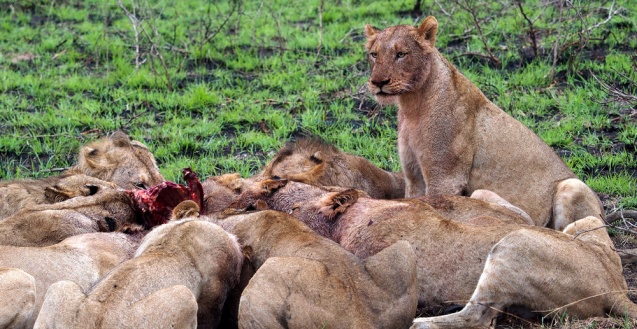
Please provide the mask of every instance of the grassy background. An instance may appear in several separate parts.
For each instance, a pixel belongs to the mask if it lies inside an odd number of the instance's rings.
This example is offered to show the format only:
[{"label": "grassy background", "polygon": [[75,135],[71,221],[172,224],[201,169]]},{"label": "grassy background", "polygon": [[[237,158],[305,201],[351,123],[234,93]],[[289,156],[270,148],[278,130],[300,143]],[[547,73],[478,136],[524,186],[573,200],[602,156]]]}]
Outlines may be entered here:
[{"label": "grassy background", "polygon": [[[637,34],[635,1],[523,1],[522,11],[515,1],[459,1],[440,2],[408,0],[392,1],[317,0],[169,1],[123,0],[123,8],[115,1],[42,0],[0,1],[0,179],[47,176],[74,163],[79,146],[119,128],[152,148],[164,177],[179,182],[180,169],[189,165],[203,177],[237,171],[245,177],[255,173],[288,139],[307,134],[317,135],[346,151],[366,157],[384,169],[401,170],[396,148],[396,108],[377,106],[364,87],[368,74],[362,31],[365,22],[381,28],[396,24],[418,24],[426,15],[435,15],[440,23],[437,47],[494,102],[533,130],[558,152],[574,172],[601,195],[608,208],[637,206],[637,161],[635,151],[637,132]],[[531,25],[537,42],[534,52]],[[488,59],[490,52],[502,65]]]}]

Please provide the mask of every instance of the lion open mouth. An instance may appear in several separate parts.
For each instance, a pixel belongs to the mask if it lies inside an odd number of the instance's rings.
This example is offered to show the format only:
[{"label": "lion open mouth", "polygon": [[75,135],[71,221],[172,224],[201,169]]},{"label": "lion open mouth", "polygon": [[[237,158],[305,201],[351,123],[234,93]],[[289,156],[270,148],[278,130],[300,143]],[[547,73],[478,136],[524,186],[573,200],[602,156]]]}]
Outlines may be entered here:
[{"label": "lion open mouth", "polygon": [[194,200],[199,206],[200,214],[205,214],[205,204],[203,201],[203,189],[197,174],[189,168],[182,169],[184,180],[188,186],[168,181],[165,181],[146,190],[140,190],[126,191],[133,202],[133,207],[141,219],[141,224],[147,229],[166,223],[170,220],[173,208],[181,202],[185,200]]}]

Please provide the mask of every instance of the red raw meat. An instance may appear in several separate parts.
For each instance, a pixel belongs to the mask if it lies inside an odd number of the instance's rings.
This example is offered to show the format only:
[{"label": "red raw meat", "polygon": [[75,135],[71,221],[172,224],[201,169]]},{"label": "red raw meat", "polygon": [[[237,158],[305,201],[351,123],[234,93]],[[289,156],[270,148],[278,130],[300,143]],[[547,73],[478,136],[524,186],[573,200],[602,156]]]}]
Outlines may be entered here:
[{"label": "red raw meat", "polygon": [[147,229],[166,223],[170,220],[173,208],[183,201],[188,200],[194,200],[199,206],[201,215],[205,213],[205,205],[203,201],[203,188],[198,178],[198,175],[189,168],[184,168],[182,171],[184,180],[187,184],[187,186],[168,181],[163,182],[146,190],[141,190],[127,191],[133,201],[133,205],[137,211],[142,225]]}]

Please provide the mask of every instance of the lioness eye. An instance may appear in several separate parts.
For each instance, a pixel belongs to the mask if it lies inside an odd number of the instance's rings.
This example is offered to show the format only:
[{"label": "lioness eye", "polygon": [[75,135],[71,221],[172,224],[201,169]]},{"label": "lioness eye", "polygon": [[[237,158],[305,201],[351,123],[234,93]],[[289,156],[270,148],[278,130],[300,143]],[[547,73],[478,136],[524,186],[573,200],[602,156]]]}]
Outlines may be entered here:
[{"label": "lioness eye", "polygon": [[377,58],[377,53],[375,52],[370,52],[369,55],[373,58]]},{"label": "lioness eye", "polygon": [[406,53],[404,52],[399,52],[396,54],[397,58],[402,58],[406,56]]},{"label": "lioness eye", "polygon": [[146,190],[146,187],[144,183],[140,182],[135,182],[134,185],[137,189]]}]

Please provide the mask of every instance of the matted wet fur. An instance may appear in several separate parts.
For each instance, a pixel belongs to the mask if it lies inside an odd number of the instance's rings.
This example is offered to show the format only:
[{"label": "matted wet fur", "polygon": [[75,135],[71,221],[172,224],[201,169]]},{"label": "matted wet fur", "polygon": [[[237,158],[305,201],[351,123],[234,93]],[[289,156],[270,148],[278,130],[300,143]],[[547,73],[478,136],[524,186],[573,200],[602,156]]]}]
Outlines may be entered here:
[{"label": "matted wet fur", "polygon": [[38,179],[22,179],[0,182],[0,219],[5,218],[28,206],[58,202],[78,196],[94,195],[103,189],[113,189],[118,186],[128,190],[154,186],[164,180],[155,163],[154,157],[147,147],[137,141],[131,140],[124,132],[118,131],[109,136],[100,139],[82,147],[79,152],[77,164],[59,175]]},{"label": "matted wet fur", "polygon": [[[264,182],[259,195],[253,195],[251,199],[266,203],[271,208],[292,214],[321,234],[329,237],[362,259],[374,255],[395,242],[405,240],[414,246],[417,258],[420,307],[432,308],[453,305],[463,305],[476,296],[481,286],[480,282],[495,282],[487,290],[494,296],[502,296],[495,305],[504,306],[515,305],[542,313],[555,307],[577,303],[565,309],[580,317],[599,316],[614,310],[612,305],[621,306],[619,314],[628,309],[631,318],[634,305],[626,298],[626,286],[619,258],[600,219],[588,217],[569,226],[564,233],[545,228],[520,224],[472,225],[446,219],[427,204],[416,199],[394,200],[381,200],[361,197],[353,190],[341,192],[328,192],[306,184],[273,180]],[[573,228],[583,232],[574,239]]]},{"label": "matted wet fur", "polygon": [[435,46],[438,23],[433,16],[429,16],[417,27],[409,25],[398,25],[379,30],[369,25],[365,25],[366,47],[371,68],[368,88],[380,104],[398,104],[398,149],[406,185],[405,197],[428,196],[443,194],[468,195],[479,188],[494,192],[528,213],[538,226],[546,226],[559,230],[576,220],[588,216],[604,217],[602,203],[594,192],[574,175],[558,155],[532,131],[488,100],[480,90],[441,55]]},{"label": "matted wet fur", "polygon": [[284,213],[275,211],[263,211],[255,213],[230,217],[222,221],[238,237],[246,256],[256,271],[241,296],[239,310],[239,328],[405,328],[415,316],[417,297],[415,258],[412,247],[407,242],[398,242],[375,256],[362,261],[332,241],[320,236],[296,219]]},{"label": "matted wet fur", "polygon": [[393,199],[404,197],[404,178],[402,173],[389,172],[381,169],[365,158],[346,153],[327,143],[317,138],[302,138],[294,142],[287,143],[273,158],[265,167],[260,176],[264,177],[277,176],[281,178],[319,186],[339,186],[358,189],[367,192],[372,198]]},{"label": "matted wet fur", "polygon": [[108,190],[91,196],[73,198],[62,202],[34,206],[26,208],[0,221],[0,245],[23,246],[45,246],[55,244],[60,242],[68,237],[85,233],[118,231],[137,224],[137,217],[131,201],[125,191],[119,190]]},{"label": "matted wet fur", "polygon": [[[448,195],[416,198],[413,200],[422,202],[433,208],[442,216],[451,220],[482,225],[486,223],[490,225],[495,224],[512,223],[533,225],[532,221],[528,215],[499,197],[498,203],[488,202],[483,199],[487,195],[493,199],[498,196],[491,192],[481,190],[478,198]],[[358,197],[369,198],[368,194],[363,191],[331,186],[318,186],[282,179],[265,178],[261,181],[256,182],[247,188],[229,204],[228,209],[274,209],[279,210],[273,194],[280,188],[285,187],[280,193],[284,195],[297,193],[302,197],[313,195],[325,194],[329,192],[347,192],[355,195],[347,201],[354,202]],[[292,211],[300,212],[300,207],[294,207]],[[479,218],[491,217],[491,220],[483,220]],[[329,237],[325,232],[318,232],[324,236]],[[313,228],[311,222],[306,222],[309,226]]]},{"label": "matted wet fur", "polygon": [[238,282],[243,258],[240,247],[235,238],[215,224],[191,218],[186,218],[155,227],[143,240],[134,257],[117,266],[87,292],[83,291],[80,286],[70,281],[61,281],[51,286],[47,292],[40,314],[34,328],[165,328],[216,328],[227,294]]},{"label": "matted wet fur", "polygon": [[[90,233],[70,237],[57,244],[45,247],[24,247],[0,246],[0,267],[18,268],[30,274],[34,279],[34,302],[31,306],[30,316],[25,318],[24,328],[32,328],[39,313],[46,292],[51,284],[63,280],[70,280],[78,284],[83,290],[87,290],[100,279],[110,270],[123,261],[132,257],[141,239],[136,235],[130,235],[122,233]],[[0,284],[0,296],[10,296],[15,288]]]}]

